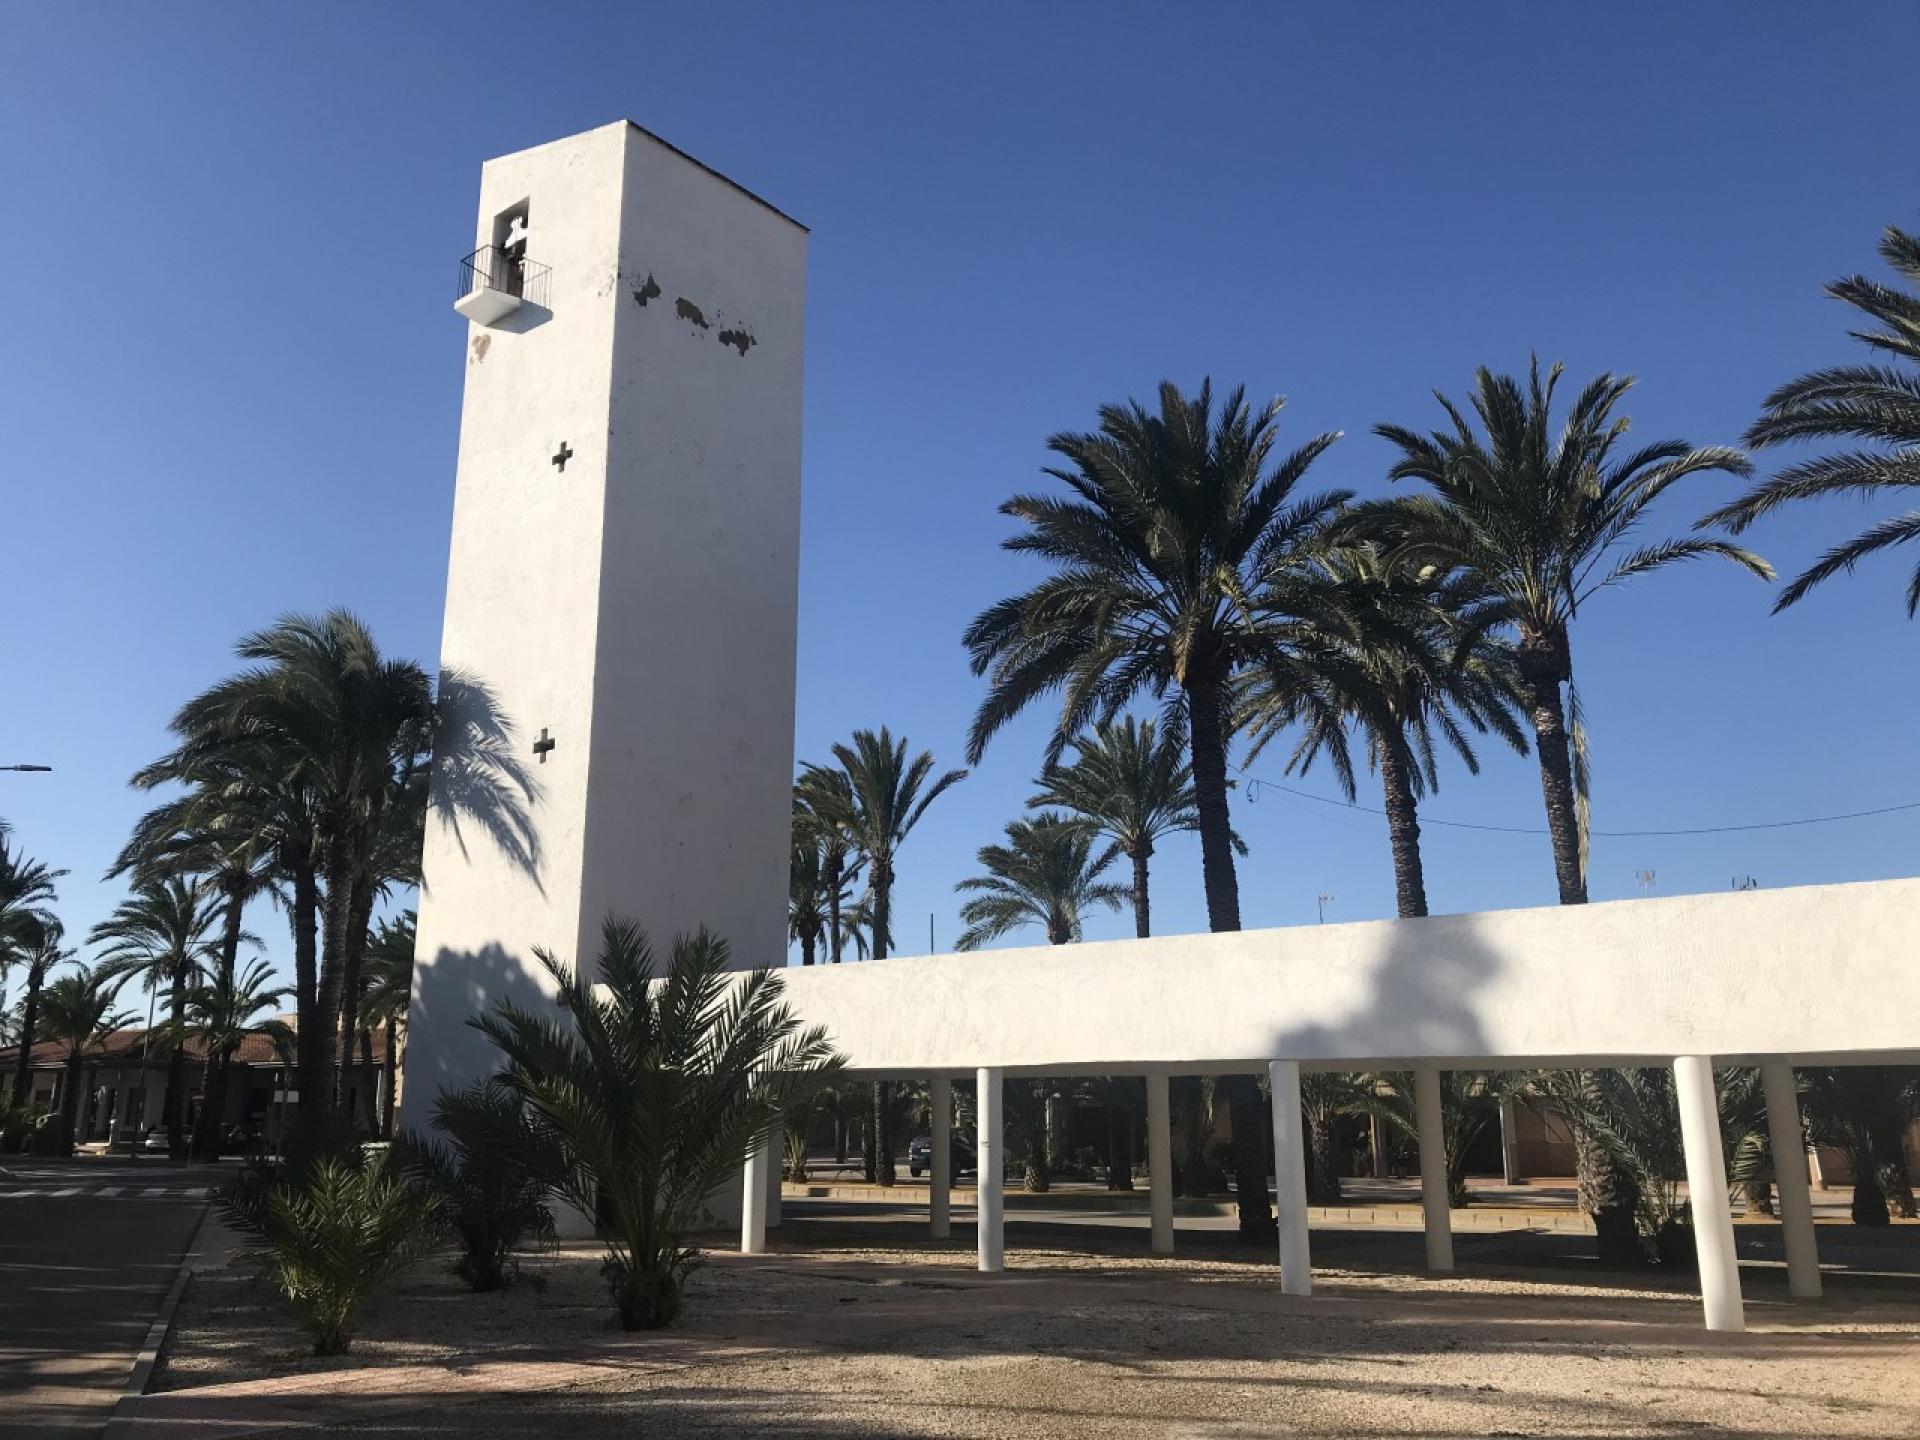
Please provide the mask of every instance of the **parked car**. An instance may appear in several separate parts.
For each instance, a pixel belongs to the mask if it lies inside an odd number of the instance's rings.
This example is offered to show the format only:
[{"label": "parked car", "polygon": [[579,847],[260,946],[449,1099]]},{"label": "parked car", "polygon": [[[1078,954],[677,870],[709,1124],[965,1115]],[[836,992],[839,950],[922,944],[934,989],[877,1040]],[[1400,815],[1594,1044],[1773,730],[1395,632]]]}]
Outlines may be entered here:
[{"label": "parked car", "polygon": [[[917,1178],[923,1173],[931,1169],[931,1138],[921,1134],[910,1141],[908,1152],[908,1168],[911,1176]],[[951,1160],[950,1174],[955,1176],[974,1168],[973,1153],[962,1136],[956,1131],[951,1136]]]},{"label": "parked car", "polygon": [[242,1121],[229,1126],[222,1137],[221,1153],[245,1156],[253,1155],[260,1150],[263,1138],[259,1129],[251,1122]]},{"label": "parked car", "polygon": [[152,1154],[168,1154],[171,1150],[169,1126],[155,1125],[147,1130],[138,1147],[141,1153]]}]

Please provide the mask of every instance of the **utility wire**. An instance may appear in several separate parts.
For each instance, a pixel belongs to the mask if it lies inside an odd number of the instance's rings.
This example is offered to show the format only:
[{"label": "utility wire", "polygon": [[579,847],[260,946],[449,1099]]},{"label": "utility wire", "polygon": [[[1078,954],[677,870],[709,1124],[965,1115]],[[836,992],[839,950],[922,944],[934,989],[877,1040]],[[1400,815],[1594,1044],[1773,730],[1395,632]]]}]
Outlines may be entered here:
[{"label": "utility wire", "polygon": [[[1596,830],[1590,832],[1594,837],[1621,838],[1673,837],[1772,830],[1849,821],[1920,809],[1920,801],[1839,814],[1743,824],[1662,829]],[[1261,789],[1268,789],[1300,799],[1343,809],[1364,811],[1381,817],[1387,814],[1383,809],[1318,795],[1257,777],[1246,777],[1248,803],[1256,803]],[[1544,835],[1550,833],[1543,827],[1522,827],[1455,821],[1430,817],[1424,813],[1419,816],[1419,824],[1476,831],[1511,834]]]}]

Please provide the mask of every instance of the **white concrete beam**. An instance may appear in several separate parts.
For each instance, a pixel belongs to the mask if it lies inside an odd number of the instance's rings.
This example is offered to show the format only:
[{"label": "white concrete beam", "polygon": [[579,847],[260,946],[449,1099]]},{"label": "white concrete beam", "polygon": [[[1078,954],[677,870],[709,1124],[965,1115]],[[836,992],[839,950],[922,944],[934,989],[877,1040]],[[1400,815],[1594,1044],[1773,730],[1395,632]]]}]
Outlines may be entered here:
[{"label": "white concrete beam", "polygon": [[999,1068],[983,1067],[977,1071],[977,1230],[978,1270],[996,1274],[1004,1269],[1003,1177],[1005,1161],[1004,1147],[1003,1074]]},{"label": "white concrete beam", "polygon": [[[1804,1066],[1827,1054],[1886,1064],[1920,1053],[1909,1017],[1920,1010],[1920,967],[1912,963],[1912,936],[1920,931],[1920,878],[1386,921],[1112,941],[786,970],[787,998],[803,1023],[824,1025],[850,1066],[864,1076],[960,1073],[985,1063],[1009,1074],[1256,1073],[1277,1053],[1314,1068],[1407,1070],[1424,1064],[1451,1070],[1664,1065],[1676,1054],[1712,1054],[1724,1065],[1789,1055]],[[1230,1007],[1202,1003],[1215,994],[1235,997]]]},{"label": "white concrete beam", "polygon": [[1822,1293],[1815,1231],[1811,1211],[1805,1141],[1798,1106],[1794,1073],[1791,1063],[1781,1060],[1763,1063],[1761,1071],[1791,1295],[1797,1298],[1818,1298]]},{"label": "white concrete beam", "polygon": [[1725,1173],[1712,1060],[1710,1056],[1682,1055],[1673,1064],[1706,1328],[1712,1331],[1744,1331],[1744,1314]]},{"label": "white concrete beam", "polygon": [[933,1239],[948,1239],[951,1232],[950,1208],[951,1164],[951,1080],[943,1074],[932,1078],[930,1090],[931,1119],[929,1136],[931,1149],[929,1176],[929,1234]]},{"label": "white concrete beam", "polygon": [[1300,1066],[1295,1060],[1273,1060],[1269,1064],[1275,1149],[1275,1168],[1282,1292],[1289,1295],[1310,1296],[1312,1287],[1305,1168],[1306,1153],[1300,1087]]},{"label": "white concrete beam", "polygon": [[1151,1225],[1151,1252],[1157,1254],[1170,1254],[1174,1252],[1173,1185],[1171,1150],[1170,1082],[1165,1072],[1153,1072],[1145,1077],[1147,1100],[1147,1140]]}]

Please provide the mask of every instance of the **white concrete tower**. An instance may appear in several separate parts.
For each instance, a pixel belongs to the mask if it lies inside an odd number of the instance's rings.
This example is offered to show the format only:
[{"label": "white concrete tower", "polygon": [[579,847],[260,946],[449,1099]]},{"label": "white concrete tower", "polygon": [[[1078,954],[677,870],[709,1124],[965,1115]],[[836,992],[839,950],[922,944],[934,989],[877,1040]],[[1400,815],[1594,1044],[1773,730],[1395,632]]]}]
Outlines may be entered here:
[{"label": "white concrete tower", "polygon": [[520,844],[513,816],[486,802],[485,723],[456,727],[436,759],[406,1073],[408,1120],[422,1124],[433,1095],[493,1070],[493,1050],[466,1022],[501,995],[541,1005],[550,989],[531,952],[537,946],[591,961],[603,915],[617,910],[647,927],[663,966],[672,935],[703,923],[727,939],[739,968],[783,962],[793,724],[806,230],[789,217],[630,122],[620,122],[485,163],[474,254],[463,265],[459,304],[470,324],[441,665],[485,689],[511,733],[500,748],[533,784]]}]

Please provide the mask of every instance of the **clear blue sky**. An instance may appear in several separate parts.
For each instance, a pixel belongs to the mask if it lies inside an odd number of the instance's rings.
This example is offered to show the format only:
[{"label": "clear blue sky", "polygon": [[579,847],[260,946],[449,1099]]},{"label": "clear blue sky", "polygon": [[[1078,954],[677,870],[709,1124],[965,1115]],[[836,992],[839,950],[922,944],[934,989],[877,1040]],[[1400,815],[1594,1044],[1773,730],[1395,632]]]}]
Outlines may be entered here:
[{"label": "clear blue sky", "polygon": [[[82,931],[119,895],[97,880],[144,802],[123,781],[162,748],[173,707],[229,667],[233,639],[287,610],[352,605],[394,652],[433,661],[440,627],[465,329],[450,308],[456,258],[468,247],[481,159],[628,115],[812,226],[798,744],[806,757],[857,726],[886,723],[955,764],[977,696],[958,638],[967,619],[1033,573],[998,550],[1001,499],[1035,483],[1047,433],[1089,424],[1095,405],[1203,376],[1288,396],[1288,434],[1347,431],[1314,478],[1377,494],[1386,457],[1372,423],[1432,421],[1431,389],[1463,390],[1476,363],[1521,368],[1531,348],[1573,371],[1634,370],[1636,435],[1731,442],[1776,382],[1856,353],[1824,280],[1874,266],[1880,227],[1920,223],[1911,89],[1888,78],[1887,57],[1920,54],[1920,9],[1908,4],[1169,6],[462,5],[11,5],[0,55],[0,187],[6,195],[0,521],[9,621],[0,644],[0,760],[53,763],[53,776],[0,775],[0,809],[30,851],[70,870],[61,910]],[[1658,576],[1582,615],[1574,646],[1595,736],[1597,826],[1618,829],[1766,820],[1920,799],[1910,751],[1919,687],[1897,563],[1882,564],[1773,619],[1768,589],[1726,566]],[[1597,899],[1633,894],[1646,868],[1662,893],[1914,874],[1920,821],[1913,813],[1843,826],[1691,839],[1597,841],[1591,876]],[[1392,885],[1381,821],[1266,794],[1234,817],[1253,849],[1240,874],[1249,925],[1311,922],[1322,890],[1337,920],[1391,914]],[[1000,736],[976,777],[938,804],[904,853],[896,909],[903,951],[957,933],[951,885],[1027,796],[1045,716]],[[1428,830],[1431,900],[1442,911],[1551,902],[1546,839]],[[1432,816],[1534,826],[1541,810],[1533,762],[1495,754],[1478,781],[1450,766]],[[1843,503],[1763,525],[1754,542],[1785,570],[1866,519]],[[1169,843],[1158,860],[1155,917],[1165,930],[1204,928],[1194,848]],[[1712,478],[1664,511],[1676,530],[1730,492]],[[254,922],[284,954],[284,927],[264,914]]]}]

